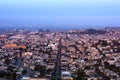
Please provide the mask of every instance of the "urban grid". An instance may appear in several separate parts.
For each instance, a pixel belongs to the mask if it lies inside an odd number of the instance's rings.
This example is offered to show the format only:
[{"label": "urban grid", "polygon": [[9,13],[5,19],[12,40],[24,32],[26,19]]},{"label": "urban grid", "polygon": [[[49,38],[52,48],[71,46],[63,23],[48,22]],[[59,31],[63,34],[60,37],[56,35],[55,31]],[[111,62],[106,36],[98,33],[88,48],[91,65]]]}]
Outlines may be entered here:
[{"label": "urban grid", "polygon": [[9,30],[0,30],[0,80],[120,80],[120,28],[118,27],[105,27],[107,28],[91,29],[71,30],[56,31],[46,30],[29,30],[25,29],[15,30],[17,29]]}]

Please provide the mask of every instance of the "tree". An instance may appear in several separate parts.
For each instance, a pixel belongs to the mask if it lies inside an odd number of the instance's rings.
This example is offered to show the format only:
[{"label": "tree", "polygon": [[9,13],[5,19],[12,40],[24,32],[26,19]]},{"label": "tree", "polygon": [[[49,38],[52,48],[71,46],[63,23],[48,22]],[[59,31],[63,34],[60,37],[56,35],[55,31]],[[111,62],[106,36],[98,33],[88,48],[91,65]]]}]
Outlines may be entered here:
[{"label": "tree", "polygon": [[108,62],[104,62],[105,68],[108,69],[109,67],[109,63]]},{"label": "tree", "polygon": [[4,77],[6,74],[4,71],[0,71],[0,77]]},{"label": "tree", "polygon": [[24,75],[28,72],[27,71],[25,68],[22,72],[23,76]]},{"label": "tree", "polygon": [[77,75],[77,79],[75,80],[87,80],[87,76],[83,70],[79,69],[78,68]]},{"label": "tree", "polygon": [[45,66],[39,65],[35,65],[35,69],[34,70],[39,72],[42,78],[43,77],[45,76]]}]

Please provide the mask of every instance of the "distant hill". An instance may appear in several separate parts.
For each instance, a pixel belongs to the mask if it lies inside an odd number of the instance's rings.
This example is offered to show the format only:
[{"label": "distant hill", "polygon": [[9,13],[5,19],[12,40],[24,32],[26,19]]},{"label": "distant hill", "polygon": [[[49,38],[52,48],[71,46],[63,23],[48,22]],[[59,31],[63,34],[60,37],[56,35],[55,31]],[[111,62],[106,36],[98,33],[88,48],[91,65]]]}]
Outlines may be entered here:
[{"label": "distant hill", "polygon": [[97,34],[105,34],[107,32],[103,30],[90,29],[88,29],[82,32],[79,33],[84,34],[92,34],[90,35]]}]

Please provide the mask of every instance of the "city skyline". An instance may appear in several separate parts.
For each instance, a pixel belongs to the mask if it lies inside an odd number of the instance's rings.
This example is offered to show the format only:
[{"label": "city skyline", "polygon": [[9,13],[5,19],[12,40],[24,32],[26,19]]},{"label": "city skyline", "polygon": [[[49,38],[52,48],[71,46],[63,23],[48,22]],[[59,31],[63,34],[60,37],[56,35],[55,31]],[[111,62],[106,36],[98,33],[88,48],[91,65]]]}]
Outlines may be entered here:
[{"label": "city skyline", "polygon": [[120,80],[120,7],[120,0],[1,0],[0,3],[0,80]]}]

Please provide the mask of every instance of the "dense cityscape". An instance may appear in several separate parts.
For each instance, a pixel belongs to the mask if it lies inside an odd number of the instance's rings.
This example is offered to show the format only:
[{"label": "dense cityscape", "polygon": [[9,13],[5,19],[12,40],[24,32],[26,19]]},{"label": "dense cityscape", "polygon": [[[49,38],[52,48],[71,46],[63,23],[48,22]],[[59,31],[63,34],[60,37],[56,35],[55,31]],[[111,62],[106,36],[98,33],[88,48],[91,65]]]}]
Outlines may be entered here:
[{"label": "dense cityscape", "polygon": [[36,30],[32,31],[24,29],[16,30],[17,29],[11,30],[0,30],[0,80],[120,80],[120,28],[118,27],[105,27],[107,28],[95,29],[74,30],[59,31],[41,30]]}]

